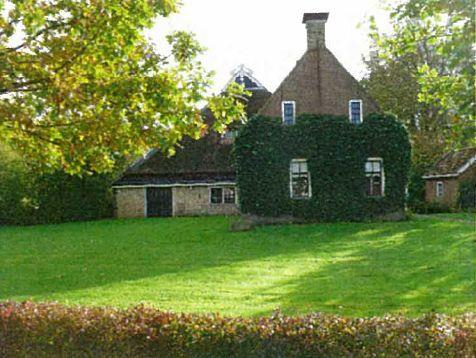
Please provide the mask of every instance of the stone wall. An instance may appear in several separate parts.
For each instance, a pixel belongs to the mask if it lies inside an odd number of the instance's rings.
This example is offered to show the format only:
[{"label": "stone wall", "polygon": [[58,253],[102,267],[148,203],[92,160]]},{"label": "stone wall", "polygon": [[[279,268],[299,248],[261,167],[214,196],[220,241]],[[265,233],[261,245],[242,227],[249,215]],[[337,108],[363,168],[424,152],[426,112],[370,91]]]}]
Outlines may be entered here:
[{"label": "stone wall", "polygon": [[119,188],[115,190],[117,217],[122,218],[137,218],[146,216],[145,211],[145,188]]},{"label": "stone wall", "polygon": [[[210,204],[210,186],[194,186],[186,187],[178,186],[172,188],[173,206],[173,216],[217,215],[235,215],[239,213],[238,204]],[[137,218],[146,216],[145,212],[146,208],[145,202],[146,198],[146,188],[121,188],[115,190],[116,205],[117,211],[117,217],[122,218]]]},{"label": "stone wall", "polygon": [[204,215],[234,215],[240,213],[237,204],[210,204],[210,187],[206,186],[194,186],[190,187],[173,187],[173,216]]}]

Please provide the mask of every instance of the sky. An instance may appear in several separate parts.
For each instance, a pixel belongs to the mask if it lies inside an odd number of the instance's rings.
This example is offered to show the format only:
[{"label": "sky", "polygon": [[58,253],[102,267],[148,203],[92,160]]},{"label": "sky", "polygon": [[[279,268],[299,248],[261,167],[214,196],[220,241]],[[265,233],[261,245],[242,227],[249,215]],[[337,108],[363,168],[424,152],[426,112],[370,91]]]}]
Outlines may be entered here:
[{"label": "sky", "polygon": [[365,66],[361,58],[369,54],[368,27],[365,22],[369,15],[375,15],[378,25],[385,29],[387,25],[387,14],[379,7],[379,0],[182,0],[183,4],[179,13],[166,18],[157,18],[154,27],[146,34],[161,48],[164,43],[164,35],[176,30],[185,30],[195,33],[198,40],[207,50],[201,59],[207,69],[215,71],[216,75],[213,91],[220,91],[230,79],[232,70],[242,64],[251,69],[254,75],[268,90],[273,91],[293,68],[296,62],[306,51],[306,30],[302,20],[303,12],[330,12],[329,19],[326,25],[326,45],[355,78],[361,79],[365,73]]}]

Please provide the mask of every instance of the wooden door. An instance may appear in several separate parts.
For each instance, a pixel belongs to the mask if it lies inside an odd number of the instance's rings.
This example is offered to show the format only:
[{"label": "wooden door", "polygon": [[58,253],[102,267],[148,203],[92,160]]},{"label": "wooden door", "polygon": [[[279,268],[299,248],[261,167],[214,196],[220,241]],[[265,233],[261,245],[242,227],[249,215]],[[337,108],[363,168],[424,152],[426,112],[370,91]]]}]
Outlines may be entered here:
[{"label": "wooden door", "polygon": [[167,217],[172,216],[172,188],[147,188],[147,217]]}]

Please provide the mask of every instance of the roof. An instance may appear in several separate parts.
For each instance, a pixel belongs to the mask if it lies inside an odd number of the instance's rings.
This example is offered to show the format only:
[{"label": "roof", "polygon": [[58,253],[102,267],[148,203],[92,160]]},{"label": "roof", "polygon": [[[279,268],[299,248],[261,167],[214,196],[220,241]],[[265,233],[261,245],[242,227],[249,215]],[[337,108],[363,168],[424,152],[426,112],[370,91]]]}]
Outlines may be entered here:
[{"label": "roof", "polygon": [[233,82],[243,85],[245,90],[263,90],[268,92],[266,88],[260,83],[260,81],[253,76],[253,71],[248,68],[242,64],[241,64],[231,72],[231,77],[225,88]]},{"label": "roof", "polygon": [[450,152],[445,154],[422,178],[428,179],[442,177],[457,177],[468,169],[476,163],[476,147],[470,147],[459,150]]},{"label": "roof", "polygon": [[[198,182],[203,183],[235,181],[235,172],[232,157],[232,142],[223,141],[220,134],[215,132],[210,132],[198,141],[188,137],[182,140],[174,155],[169,157],[158,149],[153,149],[142,158],[137,161],[126,170],[122,177],[113,184],[114,186],[155,185],[167,185],[173,183],[187,185],[192,185]],[[271,94],[264,88],[250,89],[251,95],[245,99],[246,103],[246,112],[248,117],[254,116]],[[204,111],[205,122],[210,123],[214,120],[211,112],[207,107]]]},{"label": "roof", "polygon": [[235,174],[229,175],[205,175],[201,176],[196,174],[188,177],[184,176],[174,177],[165,177],[153,175],[146,175],[141,174],[137,175],[132,175],[124,176],[115,182],[113,187],[129,186],[178,186],[211,185],[219,183],[229,183],[227,184],[235,183],[236,178]]}]

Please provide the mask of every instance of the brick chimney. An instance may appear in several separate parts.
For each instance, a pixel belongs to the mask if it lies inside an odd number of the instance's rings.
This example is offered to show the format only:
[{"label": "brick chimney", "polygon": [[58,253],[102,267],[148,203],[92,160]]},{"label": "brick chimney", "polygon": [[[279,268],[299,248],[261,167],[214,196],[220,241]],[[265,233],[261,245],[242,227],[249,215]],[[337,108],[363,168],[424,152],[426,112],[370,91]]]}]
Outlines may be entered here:
[{"label": "brick chimney", "polygon": [[303,23],[306,24],[307,34],[308,50],[312,50],[317,49],[320,47],[325,47],[325,24],[327,21],[329,13],[305,13],[303,17]]}]

